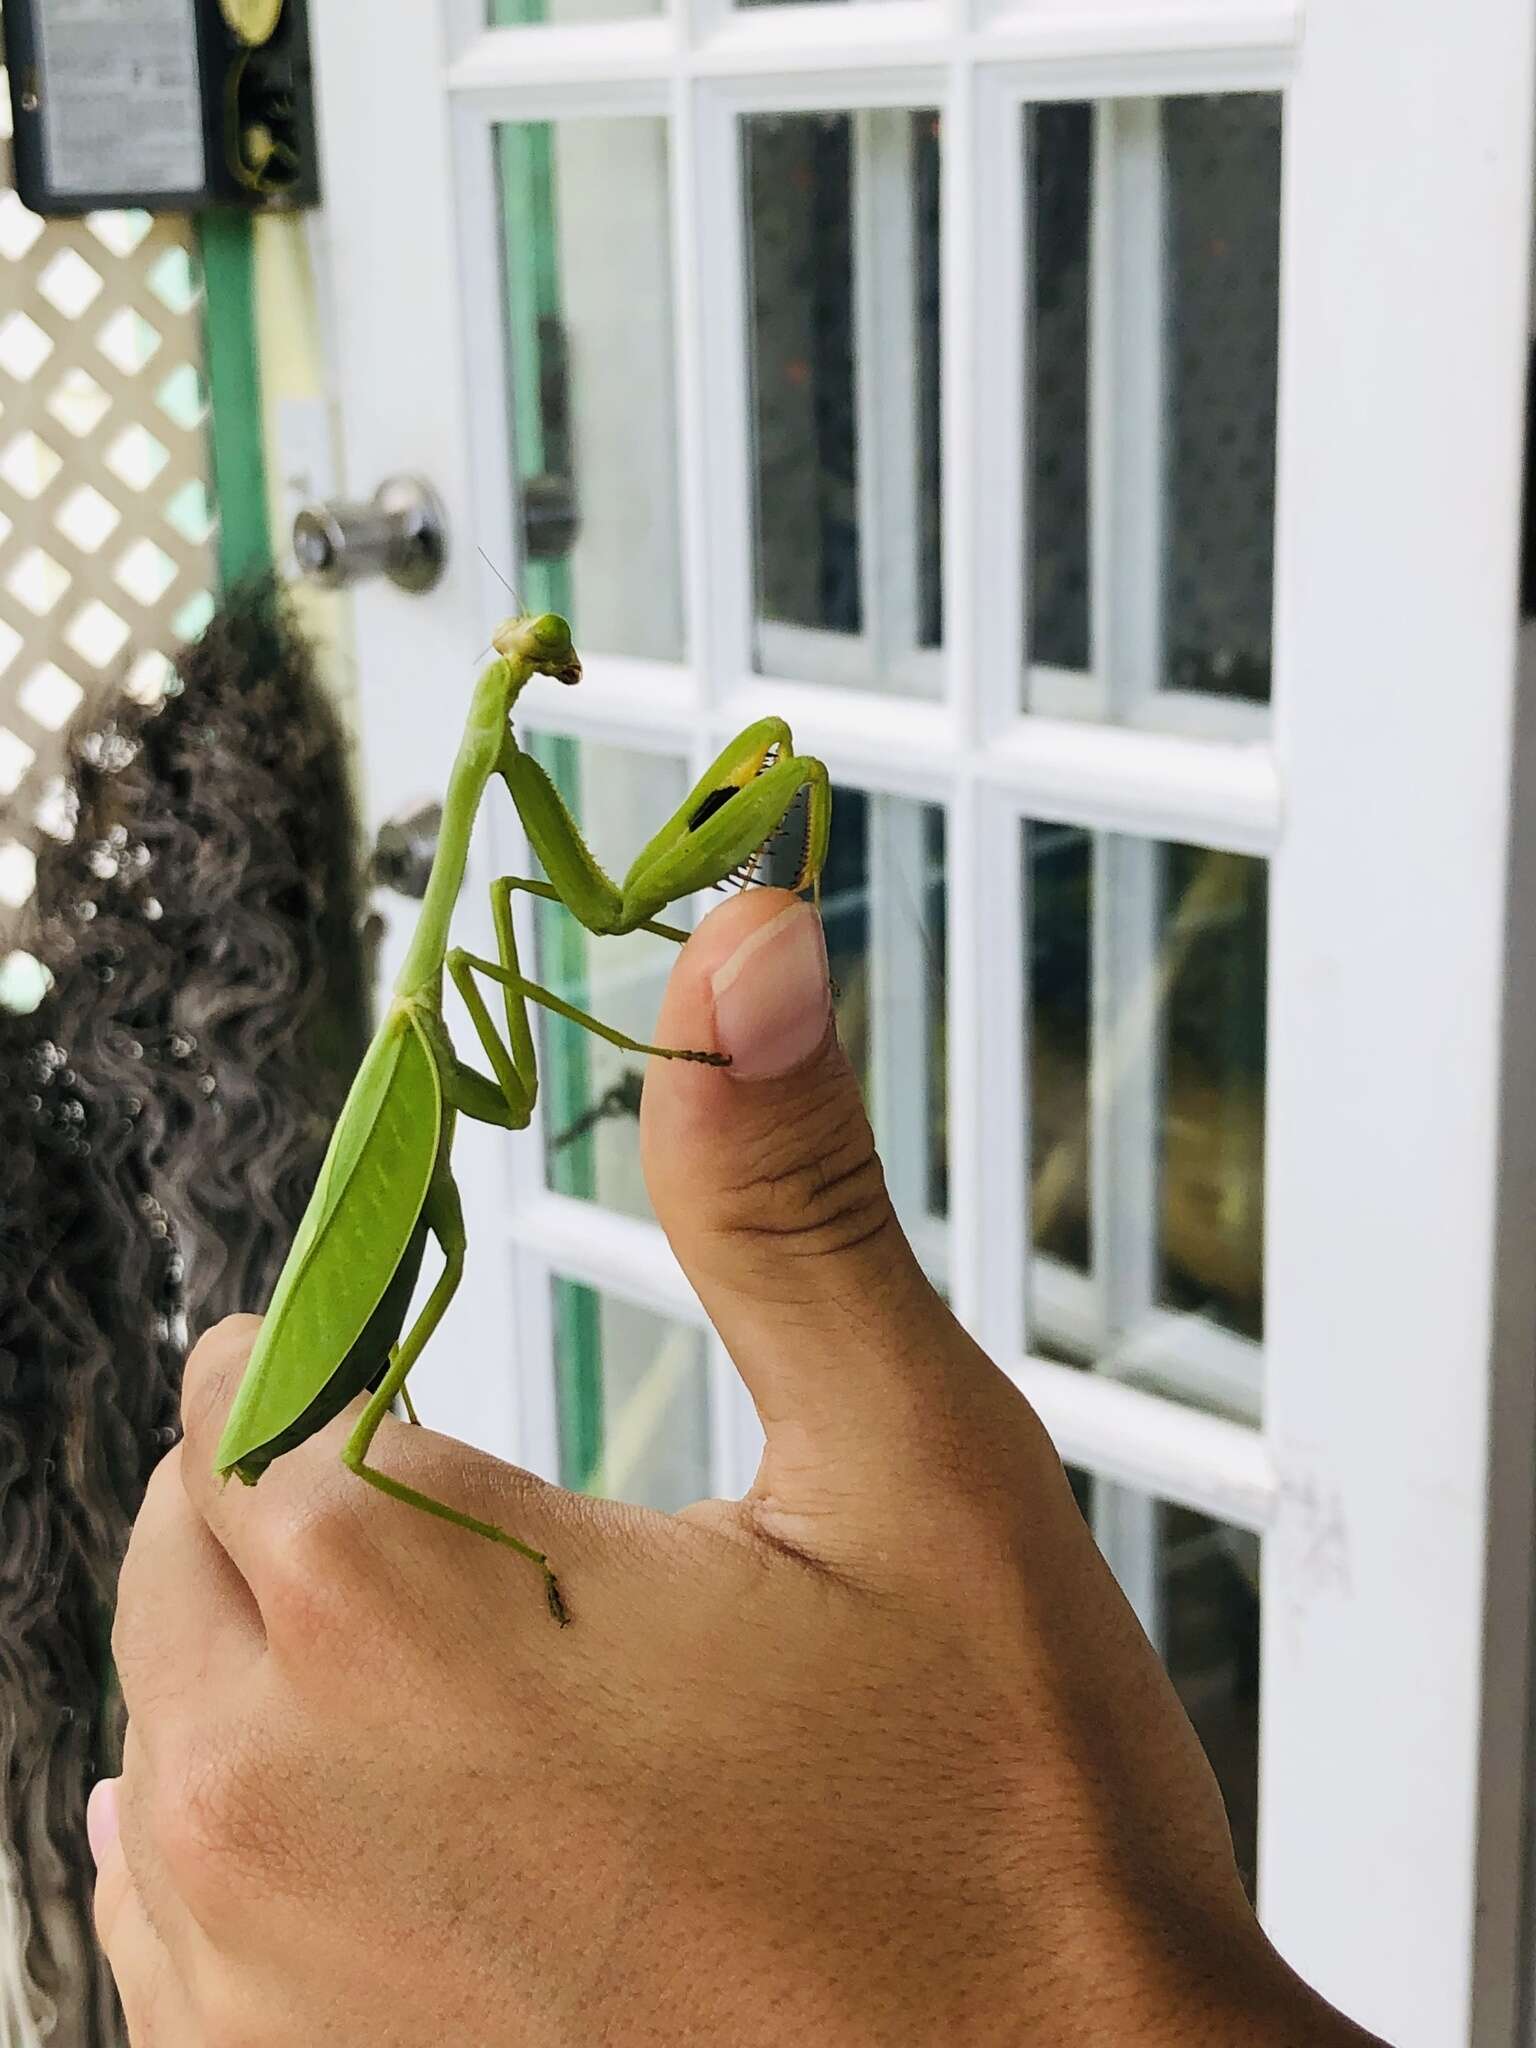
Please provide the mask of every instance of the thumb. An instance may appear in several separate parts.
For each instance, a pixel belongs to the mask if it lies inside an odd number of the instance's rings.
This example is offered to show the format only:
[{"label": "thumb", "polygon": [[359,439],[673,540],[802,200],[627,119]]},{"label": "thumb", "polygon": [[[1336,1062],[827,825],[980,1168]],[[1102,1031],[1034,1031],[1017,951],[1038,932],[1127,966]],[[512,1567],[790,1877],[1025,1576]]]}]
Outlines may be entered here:
[{"label": "thumb", "polygon": [[977,1390],[1002,1378],[956,1325],[920,1268],[892,1210],[856,1079],[833,1029],[824,939],[816,910],[779,890],[738,895],[712,912],[688,942],[673,970],[657,1030],[660,1043],[728,1053],[729,1068],[653,1059],[643,1091],[642,1153],[650,1195],[669,1240],[754,1398],[768,1444],[753,1496],[770,1501],[782,1535],[825,1555],[848,1547],[830,1531],[853,1510],[866,1538],[898,1513],[910,1523],[914,1492],[956,1477],[957,1435],[973,1436]]}]

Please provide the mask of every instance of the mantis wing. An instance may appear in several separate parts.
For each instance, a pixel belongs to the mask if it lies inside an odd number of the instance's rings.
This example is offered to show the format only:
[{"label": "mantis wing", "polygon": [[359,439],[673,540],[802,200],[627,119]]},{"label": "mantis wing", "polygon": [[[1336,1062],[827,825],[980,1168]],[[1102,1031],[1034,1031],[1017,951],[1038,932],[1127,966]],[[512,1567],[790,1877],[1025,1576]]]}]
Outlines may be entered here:
[{"label": "mantis wing", "polygon": [[[251,1356],[216,1455],[217,1470],[254,1481],[272,1458],[310,1435],[364,1386],[384,1357],[353,1360],[351,1354],[386,1297],[401,1291],[396,1283],[403,1264],[412,1266],[398,1317],[380,1348],[384,1354],[403,1320],[423,1241],[419,1225],[439,1146],[443,1111],[437,1064],[413,1021],[397,1012],[377,1034],[355,1079]],[[322,1400],[344,1367],[361,1366],[358,1378]]]}]

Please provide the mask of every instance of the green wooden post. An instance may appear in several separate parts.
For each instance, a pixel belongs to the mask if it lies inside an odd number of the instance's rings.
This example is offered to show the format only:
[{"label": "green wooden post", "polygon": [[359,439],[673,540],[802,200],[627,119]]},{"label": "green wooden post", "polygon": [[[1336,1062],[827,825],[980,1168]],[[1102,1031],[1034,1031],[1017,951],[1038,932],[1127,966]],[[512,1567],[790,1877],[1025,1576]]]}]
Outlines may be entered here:
[{"label": "green wooden post", "polygon": [[220,210],[201,215],[198,227],[205,296],[205,353],[211,408],[211,439],[214,497],[219,519],[218,539],[220,578],[225,589],[244,576],[268,569],[273,560],[268,514],[262,424],[260,369],[256,342],[252,220],[245,212]]}]

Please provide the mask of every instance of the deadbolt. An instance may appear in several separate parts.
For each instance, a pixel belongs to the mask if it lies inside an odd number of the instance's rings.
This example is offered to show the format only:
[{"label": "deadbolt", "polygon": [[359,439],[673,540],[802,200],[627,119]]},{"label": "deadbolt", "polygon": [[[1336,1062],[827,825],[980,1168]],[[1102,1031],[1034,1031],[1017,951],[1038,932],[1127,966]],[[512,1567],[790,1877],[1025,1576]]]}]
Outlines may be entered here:
[{"label": "deadbolt", "polygon": [[327,588],[337,588],[383,574],[404,591],[419,594],[431,590],[441,579],[446,565],[447,543],[446,522],[441,502],[430,486],[418,477],[402,476],[386,479],[370,502],[363,503],[332,500],[302,509],[295,521],[292,546],[299,569],[307,579]]}]

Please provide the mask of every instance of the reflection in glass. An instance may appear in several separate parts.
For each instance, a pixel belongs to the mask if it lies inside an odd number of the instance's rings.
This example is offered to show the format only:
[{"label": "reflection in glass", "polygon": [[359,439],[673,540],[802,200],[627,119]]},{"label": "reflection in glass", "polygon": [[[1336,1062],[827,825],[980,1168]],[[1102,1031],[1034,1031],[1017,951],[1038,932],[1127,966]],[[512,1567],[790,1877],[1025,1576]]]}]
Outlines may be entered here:
[{"label": "reflection in glass", "polygon": [[[1248,1375],[1236,1386],[1216,1377],[1209,1345],[1188,1354],[1189,1323],[1255,1340],[1262,1337],[1267,875],[1263,862],[1226,852],[1089,834],[1078,828],[1032,823],[1024,828],[1031,1179],[1031,1345],[1067,1347],[1102,1370],[1190,1401],[1251,1413],[1257,1401],[1256,1362],[1220,1368]],[[1080,1274],[1091,1285],[1063,1291],[1062,1273]]]},{"label": "reflection in glass", "polygon": [[[546,1137],[546,1181],[552,1189],[646,1220],[653,1216],[639,1164],[638,1117],[645,1058],[616,1048],[582,1028],[539,1007],[535,1024]],[[598,743],[533,734],[523,742],[548,771],[601,865],[620,876],[663,818],[681,802],[688,786],[686,763]],[[535,904],[536,979],[564,1000],[637,1039],[652,1040],[663,988],[677,952],[675,944],[644,932],[595,939],[558,903]]]},{"label": "reflection in glass", "polygon": [[[947,1213],[947,1126],[945,818],[941,807],[840,786],[834,790],[832,835],[823,875],[822,908],[839,1034],[863,1088],[895,1206],[932,1268],[942,1266],[942,1233],[934,1230]],[[793,821],[764,878],[781,884],[791,879],[801,839]]]},{"label": "reflection in glass", "polygon": [[495,132],[502,201],[512,443],[521,499],[523,560],[514,579],[526,604],[572,615],[583,650],[671,660],[684,656],[674,349],[672,328],[668,133],[661,116],[587,117],[505,124]]},{"label": "reflection in glass", "polygon": [[1068,1479],[1099,1544],[1163,1662],[1206,1751],[1226,1805],[1238,1865],[1250,1897],[1254,1895],[1257,1871],[1260,1614],[1259,1537],[1072,1468]]},{"label": "reflection in glass", "polygon": [[596,1290],[556,1277],[552,1291],[561,1483],[574,1490],[671,1512],[709,1494],[709,1406],[706,1347],[702,1333]]},{"label": "reflection in glass", "polygon": [[1090,1122],[1088,1084],[1090,1061],[1091,939],[1093,896],[1092,835],[1078,827],[1026,822],[1024,891],[1030,914],[1028,1045],[1030,1105],[1032,1242],[1035,1249],[1086,1273],[1091,1264]]},{"label": "reflection in glass", "polygon": [[1175,688],[1267,701],[1270,677],[1278,346],[1281,101],[1277,94],[1183,96],[1164,102],[1168,271],[1168,544],[1166,609],[1166,681]]},{"label": "reflection in glass", "polygon": [[918,449],[917,509],[918,645],[935,649],[943,643],[942,546],[942,489],[940,205],[941,201],[941,128],[938,114],[914,114],[910,129],[914,236],[917,445]]},{"label": "reflection in glass", "polygon": [[487,0],[487,24],[492,27],[533,26],[543,24],[555,25],[622,19],[654,14],[659,11],[660,0]]},{"label": "reflection in glass", "polygon": [[1162,864],[1162,952],[1167,984],[1161,1139],[1160,1295],[1168,1306],[1196,1312],[1251,1338],[1263,1336],[1263,1217],[1267,903],[1267,871],[1262,861],[1175,844],[1164,849]]},{"label": "reflection in glass", "polygon": [[752,370],[757,667],[809,679],[937,692],[938,676],[915,668],[913,659],[942,636],[940,364],[940,131],[937,113],[883,110],[753,115],[743,121]]},{"label": "reflection in glass", "polygon": [[1034,663],[1085,671],[1090,665],[1089,590],[1089,279],[1094,111],[1091,105],[1064,101],[1026,108],[1029,281],[1029,325],[1025,351],[1027,429],[1030,460],[1026,512],[1028,544],[1029,658]]}]

